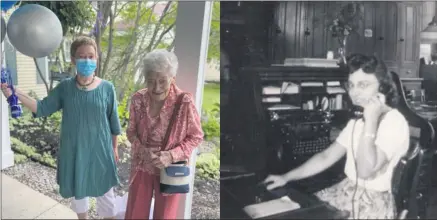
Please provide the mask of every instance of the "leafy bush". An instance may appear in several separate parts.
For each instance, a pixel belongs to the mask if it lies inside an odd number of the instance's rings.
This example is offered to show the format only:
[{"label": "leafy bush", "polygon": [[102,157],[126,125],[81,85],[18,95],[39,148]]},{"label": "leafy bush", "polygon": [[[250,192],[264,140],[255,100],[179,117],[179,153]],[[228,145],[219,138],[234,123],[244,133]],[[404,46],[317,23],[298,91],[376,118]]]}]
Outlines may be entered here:
[{"label": "leafy bush", "polygon": [[53,156],[57,153],[59,146],[59,140],[60,128],[62,113],[58,112],[46,118],[34,118],[28,110],[24,110],[22,117],[15,119],[10,120],[10,125],[11,136],[16,137],[20,140],[29,145],[33,146],[37,149],[38,153],[46,152]]},{"label": "leafy bush", "polygon": [[15,153],[14,156],[14,162],[15,164],[19,164],[24,163],[28,161],[28,158],[24,155],[17,153]]},{"label": "leafy bush", "polygon": [[126,127],[128,123],[129,117],[129,112],[128,105],[130,98],[129,96],[125,95],[122,101],[119,103],[118,108],[119,119],[122,127]]},{"label": "leafy bush", "polygon": [[123,143],[124,143],[128,140],[127,137],[126,133],[124,132],[122,132],[121,135],[117,136],[119,146],[120,145]]},{"label": "leafy bush", "polygon": [[213,108],[209,110],[205,110],[202,115],[206,116],[202,119],[202,129],[204,132],[206,141],[207,140],[211,140],[211,139],[216,137],[220,137],[220,105],[219,103],[215,103]]},{"label": "leafy bush", "polygon": [[218,179],[220,175],[220,148],[216,147],[213,152],[201,154],[197,159],[196,164],[196,169],[197,175],[201,177],[201,178],[214,179]]},{"label": "leafy bush", "polygon": [[11,147],[14,152],[18,153],[16,157],[14,157],[14,159],[17,163],[24,162],[25,162],[24,158],[22,157],[26,157],[33,160],[38,162],[44,165],[56,168],[56,159],[49,154],[45,152],[41,154],[37,152],[36,148],[29,146],[17,139],[13,137],[11,137]]}]

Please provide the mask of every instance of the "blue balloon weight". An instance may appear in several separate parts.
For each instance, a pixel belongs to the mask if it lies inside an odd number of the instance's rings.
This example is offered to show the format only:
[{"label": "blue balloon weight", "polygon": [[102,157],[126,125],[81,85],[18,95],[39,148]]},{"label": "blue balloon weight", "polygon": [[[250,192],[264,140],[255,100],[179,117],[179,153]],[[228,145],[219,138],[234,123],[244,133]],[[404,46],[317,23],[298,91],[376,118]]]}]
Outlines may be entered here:
[{"label": "blue balloon weight", "polygon": [[1,7],[2,11],[6,11],[10,9],[17,1],[6,1],[2,0],[1,3]]}]

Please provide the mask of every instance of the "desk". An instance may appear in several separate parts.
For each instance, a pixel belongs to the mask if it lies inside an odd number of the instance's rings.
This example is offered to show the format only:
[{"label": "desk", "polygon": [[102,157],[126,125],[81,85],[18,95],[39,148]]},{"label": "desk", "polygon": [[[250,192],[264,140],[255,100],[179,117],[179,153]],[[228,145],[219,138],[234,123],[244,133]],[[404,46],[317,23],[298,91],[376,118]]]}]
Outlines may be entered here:
[{"label": "desk", "polygon": [[297,210],[269,216],[268,219],[346,219],[349,214],[338,210],[330,205],[319,200],[316,196],[307,194],[290,188],[283,188],[277,191],[275,197],[274,193],[270,194],[266,190],[263,192],[262,188],[255,185],[260,181],[258,177],[249,177],[236,180],[221,181],[221,206],[220,219],[236,218],[249,219],[249,216],[244,213],[243,208],[247,205],[253,204],[260,200],[262,201],[266,201],[280,197],[284,195],[288,195],[293,200],[299,203],[302,208]]}]

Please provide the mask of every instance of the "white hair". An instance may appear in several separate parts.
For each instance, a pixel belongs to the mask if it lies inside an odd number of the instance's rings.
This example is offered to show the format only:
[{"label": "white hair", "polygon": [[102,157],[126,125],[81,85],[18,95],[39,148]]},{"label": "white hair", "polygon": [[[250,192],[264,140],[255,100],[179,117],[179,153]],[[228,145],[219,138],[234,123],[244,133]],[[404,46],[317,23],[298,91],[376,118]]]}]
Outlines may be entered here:
[{"label": "white hair", "polygon": [[152,51],[146,55],[143,61],[143,73],[146,77],[148,73],[153,72],[163,72],[168,73],[172,76],[176,76],[178,68],[178,60],[176,55],[172,52],[170,52],[164,49],[157,49]]}]

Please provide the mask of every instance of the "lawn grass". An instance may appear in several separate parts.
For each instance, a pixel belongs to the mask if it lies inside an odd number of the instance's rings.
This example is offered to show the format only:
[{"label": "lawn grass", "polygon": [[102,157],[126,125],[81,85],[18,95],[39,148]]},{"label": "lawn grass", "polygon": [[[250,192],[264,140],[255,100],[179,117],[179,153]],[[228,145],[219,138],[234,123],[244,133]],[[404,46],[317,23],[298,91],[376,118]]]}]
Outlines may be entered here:
[{"label": "lawn grass", "polygon": [[220,84],[218,83],[205,83],[204,87],[203,100],[202,109],[207,110],[213,109],[214,103],[219,102],[220,102]]}]

